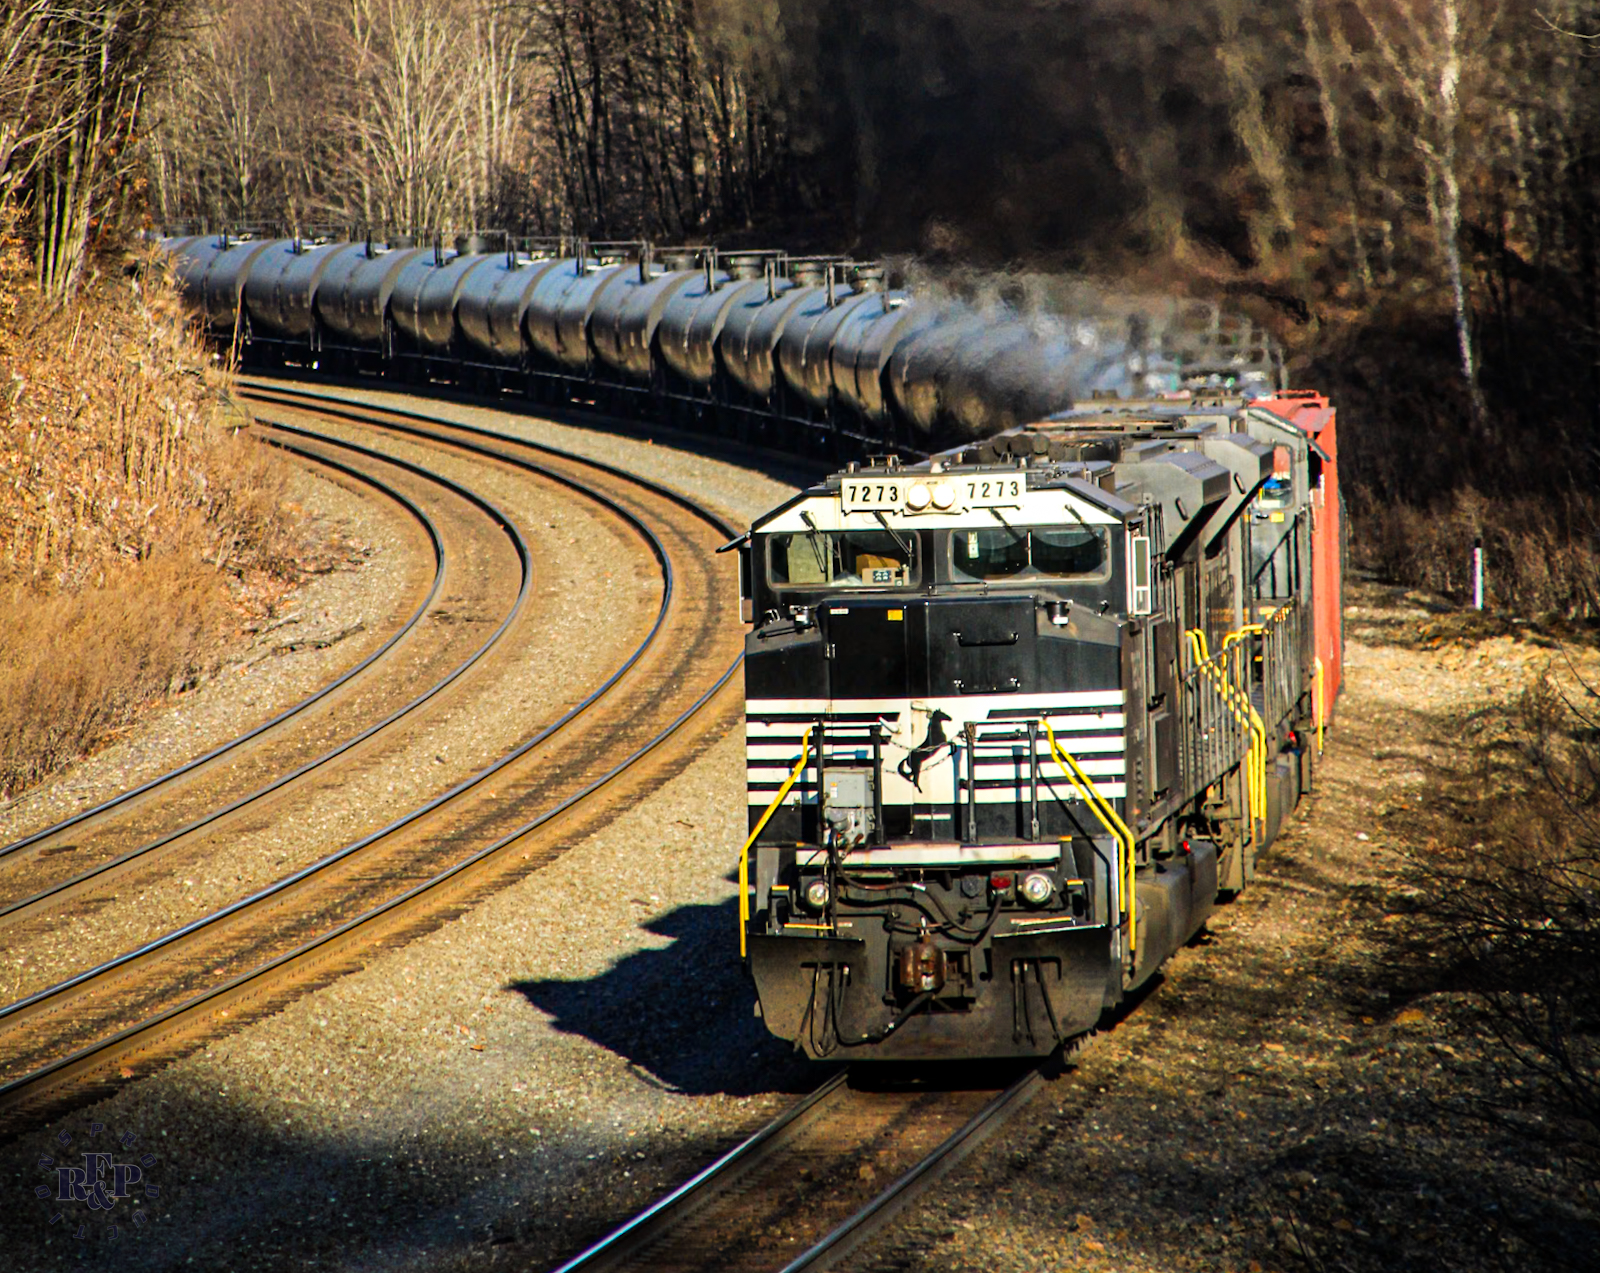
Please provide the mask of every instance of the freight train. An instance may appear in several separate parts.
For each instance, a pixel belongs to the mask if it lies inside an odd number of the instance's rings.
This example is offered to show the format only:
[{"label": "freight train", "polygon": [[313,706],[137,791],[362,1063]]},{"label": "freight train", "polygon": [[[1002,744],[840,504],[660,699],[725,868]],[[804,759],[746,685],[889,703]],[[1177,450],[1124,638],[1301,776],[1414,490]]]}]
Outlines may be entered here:
[{"label": "freight train", "polygon": [[237,348],[247,364],[460,385],[655,419],[840,459],[845,467],[760,519],[736,542],[746,637],[748,838],[739,856],[739,943],[767,1028],[813,1057],[916,1059],[1047,1055],[1137,990],[1254,875],[1257,859],[1310,786],[1341,679],[1341,519],[1334,410],[1322,395],[1278,389],[1276,354],[1247,327],[1150,329],[1144,318],[1050,342],[1025,322],[917,302],[874,266],[761,253],[656,255],[643,246],[549,244],[524,252],[194,235],[163,244],[214,337]]}]

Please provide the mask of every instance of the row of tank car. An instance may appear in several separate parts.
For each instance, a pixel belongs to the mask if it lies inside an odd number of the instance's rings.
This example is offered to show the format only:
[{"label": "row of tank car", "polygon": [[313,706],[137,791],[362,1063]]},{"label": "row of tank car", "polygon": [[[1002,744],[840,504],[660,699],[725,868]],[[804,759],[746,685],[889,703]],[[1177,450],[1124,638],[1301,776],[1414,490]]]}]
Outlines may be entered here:
[{"label": "row of tank car", "polygon": [[[1089,390],[1147,391],[1175,386],[1180,369],[1170,349],[1150,348],[1143,321],[1050,331],[997,310],[919,301],[905,290],[888,288],[883,266],[759,251],[723,255],[709,248],[656,253],[646,244],[593,244],[570,239],[489,252],[481,239],[457,239],[455,250],[413,244],[222,236],[179,236],[163,240],[184,291],[202,312],[211,337],[235,348],[246,367],[300,367],[332,374],[377,374],[413,383],[442,381],[481,391],[515,391],[546,404],[574,403],[795,447],[798,441],[837,455],[896,448],[921,452],[1014,426]],[[1228,350],[1222,374],[1270,383],[1271,352],[1250,342]]]}]

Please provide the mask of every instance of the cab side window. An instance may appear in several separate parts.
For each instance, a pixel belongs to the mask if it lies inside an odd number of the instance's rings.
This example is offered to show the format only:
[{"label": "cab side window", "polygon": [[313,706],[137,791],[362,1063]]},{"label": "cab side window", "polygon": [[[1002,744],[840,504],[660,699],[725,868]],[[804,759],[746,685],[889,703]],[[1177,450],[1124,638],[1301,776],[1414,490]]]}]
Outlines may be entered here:
[{"label": "cab side window", "polygon": [[833,587],[842,588],[897,588],[909,586],[916,581],[916,538],[905,538],[904,547],[890,533],[871,529],[833,532],[780,533],[769,536],[768,560],[770,581],[775,588]]}]

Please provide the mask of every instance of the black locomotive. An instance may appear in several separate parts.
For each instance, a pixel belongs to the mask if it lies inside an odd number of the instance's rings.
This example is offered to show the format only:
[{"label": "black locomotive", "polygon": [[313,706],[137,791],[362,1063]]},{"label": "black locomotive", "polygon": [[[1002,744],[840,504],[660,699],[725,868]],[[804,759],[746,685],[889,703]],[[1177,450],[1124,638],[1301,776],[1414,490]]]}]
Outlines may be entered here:
[{"label": "black locomotive", "polygon": [[814,1055],[926,1058],[1046,1054],[1141,984],[1206,921],[1218,896],[1245,888],[1262,850],[1311,783],[1324,720],[1338,685],[1338,525],[1332,413],[1316,394],[1100,402],[908,465],[889,458],[852,465],[757,522],[740,549],[752,628],[745,646],[750,837],[741,860],[741,941],[769,1029]]}]

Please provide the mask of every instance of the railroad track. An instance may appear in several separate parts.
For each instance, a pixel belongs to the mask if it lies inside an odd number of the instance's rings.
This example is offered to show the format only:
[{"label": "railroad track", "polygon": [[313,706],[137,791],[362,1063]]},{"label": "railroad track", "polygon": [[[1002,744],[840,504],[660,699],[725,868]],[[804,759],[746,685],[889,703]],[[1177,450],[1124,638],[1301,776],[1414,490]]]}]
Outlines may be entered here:
[{"label": "railroad track", "polygon": [[991,1077],[977,1077],[975,1086],[874,1087],[842,1070],[780,1117],[677,1189],[560,1267],[554,1273],[674,1273],[715,1269],[724,1273],[818,1273],[846,1259],[1027,1103],[1044,1080],[1044,1070],[1030,1067],[1008,1084],[993,1087]]},{"label": "railroad track", "polygon": [[[399,492],[390,492],[421,520],[434,547],[437,567],[425,601],[398,632],[362,663],[287,712],[211,753],[208,765],[191,762],[137,789],[147,809],[141,818],[133,802],[121,796],[7,847],[35,851],[33,861],[13,862],[0,887],[0,932],[15,934],[59,908],[188,849],[194,856],[196,839],[233,816],[264,804],[294,783],[330,765],[422,709],[479,664],[505,636],[526,605],[532,581],[529,547],[508,517],[461,486],[442,480],[438,483],[478,509],[506,537],[515,554],[519,573],[514,597],[486,639],[475,645],[470,626],[460,638],[439,644],[424,657],[398,669],[386,661],[378,669],[389,681],[358,693],[354,675],[372,668],[410,634],[438,597],[448,557],[435,521]],[[103,860],[76,874],[49,878],[56,845],[68,832],[87,843],[73,846],[75,862],[97,853]],[[348,724],[329,711],[314,733],[277,739],[265,736],[299,723],[319,703],[326,709],[348,707],[358,723]],[[379,490],[384,485],[324,452],[288,441],[276,441],[284,450],[338,471],[367,478]],[[252,789],[185,820],[186,812],[223,781]],[[157,806],[155,795],[186,779],[196,779],[177,797]],[[225,780],[207,772],[226,758],[243,761]],[[87,822],[103,821],[120,812],[119,823],[95,839]],[[342,737],[330,749],[306,748],[329,733]],[[256,746],[247,758],[238,754],[250,742]],[[425,687],[407,698],[418,679]],[[435,664],[443,673],[428,683]],[[347,701],[330,699],[341,690]]]},{"label": "railroad track", "polygon": [[433,566],[426,592],[409,616],[379,646],[333,680],[259,724],[176,767],[68,817],[24,835],[0,847],[0,868],[8,872],[0,878],[0,896],[15,898],[28,896],[17,887],[18,865],[27,858],[40,859],[79,848],[60,844],[69,833],[81,838],[114,815],[125,817],[140,806],[168,796],[182,782],[213,789],[228,782],[217,771],[247,748],[304,721],[314,708],[358,680],[414,632],[440,594],[447,563],[446,549],[437,524],[417,503],[393,486],[353,466],[301,450],[301,455],[385,498],[403,510],[425,536],[433,554]]},{"label": "railroad track", "polygon": [[[358,963],[370,951],[433,926],[497,885],[535,869],[686,758],[665,744],[717,699],[738,664],[738,625],[732,621],[730,598],[708,557],[733,529],[693,501],[605,466],[412,414],[404,421],[343,403],[320,420],[370,435],[381,426],[395,464],[396,439],[434,455],[444,450],[567,486],[603,503],[648,543],[662,573],[661,603],[647,634],[604,683],[555,721],[483,769],[386,825],[206,916],[0,1009],[0,1055],[13,1059],[0,1095],[0,1131],[98,1092],[105,1083],[149,1067]],[[271,427],[279,442],[328,460],[335,451],[378,463],[374,451],[350,439],[278,419]],[[297,411],[317,410],[317,405],[296,399]]]}]

